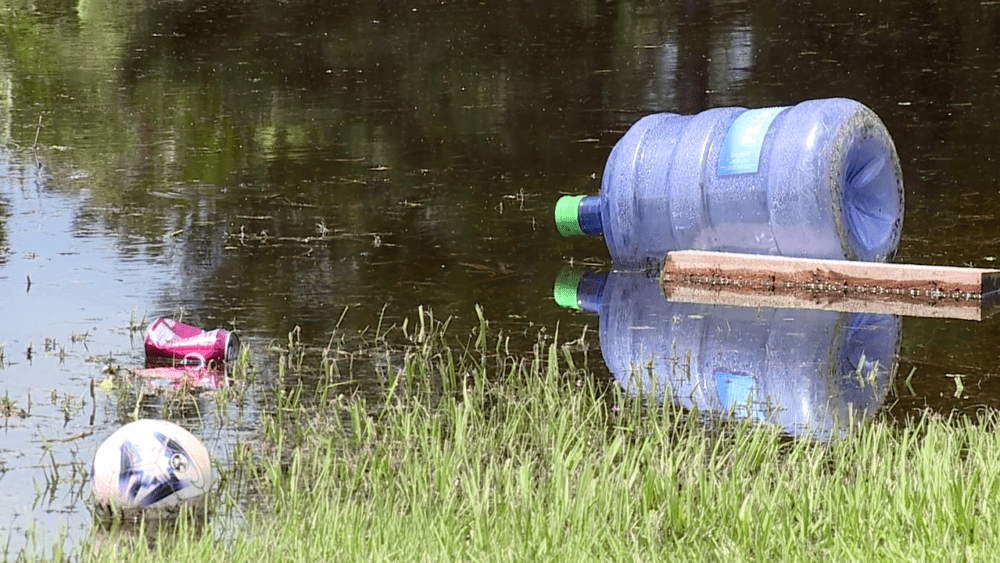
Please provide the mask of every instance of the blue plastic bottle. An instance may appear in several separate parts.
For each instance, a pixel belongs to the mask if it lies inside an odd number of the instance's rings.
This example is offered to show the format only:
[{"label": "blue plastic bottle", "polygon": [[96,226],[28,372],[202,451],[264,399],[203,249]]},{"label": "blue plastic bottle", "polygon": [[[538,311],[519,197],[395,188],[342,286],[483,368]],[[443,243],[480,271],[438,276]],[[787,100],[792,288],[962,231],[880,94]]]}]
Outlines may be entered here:
[{"label": "blue plastic bottle", "polygon": [[901,234],[904,195],[900,164],[892,139],[877,114],[854,100],[836,98],[806,101],[793,106],[756,109],[716,108],[689,117],[667,113],[649,115],[636,122],[615,146],[605,166],[600,196],[565,196],[556,205],[556,223],[562,235],[603,234],[614,264],[620,269],[639,269],[658,266],[670,250],[695,249],[830,259],[885,261],[895,253]]}]

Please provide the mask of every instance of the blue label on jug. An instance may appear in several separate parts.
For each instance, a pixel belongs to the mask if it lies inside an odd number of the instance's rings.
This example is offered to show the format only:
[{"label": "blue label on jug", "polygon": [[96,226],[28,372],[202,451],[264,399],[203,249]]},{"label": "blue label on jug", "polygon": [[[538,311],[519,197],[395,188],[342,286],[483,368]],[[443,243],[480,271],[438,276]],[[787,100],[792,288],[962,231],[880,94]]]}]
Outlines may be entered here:
[{"label": "blue label on jug", "polygon": [[714,374],[717,392],[723,409],[733,411],[736,415],[759,419],[764,418],[764,412],[756,393],[756,385],[753,377],[745,375],[721,371],[716,371]]},{"label": "blue label on jug", "polygon": [[717,172],[718,176],[751,173],[757,173],[764,138],[769,127],[775,117],[788,106],[748,110],[736,118],[729,128],[724,138],[719,156]]}]

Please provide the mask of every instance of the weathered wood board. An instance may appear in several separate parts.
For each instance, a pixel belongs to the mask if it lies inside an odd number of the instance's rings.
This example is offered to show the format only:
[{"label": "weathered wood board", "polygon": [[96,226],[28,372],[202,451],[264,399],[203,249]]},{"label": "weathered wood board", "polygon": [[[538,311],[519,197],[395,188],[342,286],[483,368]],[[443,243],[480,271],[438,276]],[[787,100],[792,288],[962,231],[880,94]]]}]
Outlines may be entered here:
[{"label": "weathered wood board", "polygon": [[1000,270],[975,268],[827,260],[687,250],[667,253],[663,271],[664,290],[668,299],[701,302],[782,307],[819,308],[845,311],[880,312],[910,316],[941,317],[981,320],[1000,310]]}]

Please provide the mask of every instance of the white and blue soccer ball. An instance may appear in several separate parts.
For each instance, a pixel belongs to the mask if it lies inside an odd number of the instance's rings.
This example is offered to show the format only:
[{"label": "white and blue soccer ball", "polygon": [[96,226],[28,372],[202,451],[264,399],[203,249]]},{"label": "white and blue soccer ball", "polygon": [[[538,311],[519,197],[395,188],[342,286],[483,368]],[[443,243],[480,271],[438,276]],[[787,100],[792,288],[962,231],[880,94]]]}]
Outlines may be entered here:
[{"label": "white and blue soccer ball", "polygon": [[105,440],[96,452],[91,474],[91,487],[95,506],[103,512],[124,513],[172,511],[182,505],[200,503],[212,484],[211,464],[207,449],[193,434],[176,424],[161,420],[142,419],[125,425]]}]

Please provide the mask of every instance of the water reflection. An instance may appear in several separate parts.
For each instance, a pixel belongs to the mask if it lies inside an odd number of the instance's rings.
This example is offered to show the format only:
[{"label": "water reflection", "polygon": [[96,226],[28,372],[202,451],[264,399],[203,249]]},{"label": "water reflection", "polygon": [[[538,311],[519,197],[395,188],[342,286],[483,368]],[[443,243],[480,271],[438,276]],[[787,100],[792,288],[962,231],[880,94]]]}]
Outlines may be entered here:
[{"label": "water reflection", "polygon": [[[9,215],[8,204],[5,198],[0,193],[0,266],[4,265],[7,261],[10,250],[8,242],[7,227],[8,220]],[[10,161],[5,150],[0,149],[0,178],[7,178],[10,173]]]},{"label": "water reflection", "polygon": [[600,315],[600,347],[606,364],[620,385],[630,393],[637,393],[720,417],[731,416],[779,425],[789,435],[826,440],[844,435],[852,422],[870,421],[885,400],[902,333],[899,316],[871,313],[848,313],[819,310],[737,306],[671,302],[664,298],[658,278],[640,273],[583,273],[564,273],[557,283],[557,300]]},{"label": "water reflection", "polygon": [[2,59],[0,59],[0,148],[6,148],[11,140],[11,128],[14,104],[13,93],[13,81],[10,72],[6,69]]},{"label": "water reflection", "polygon": [[230,381],[226,366],[213,364],[205,365],[174,365],[147,359],[145,367],[141,369],[129,369],[131,374],[149,381],[150,385],[168,385],[174,389],[188,390],[217,389],[226,387]]},{"label": "water reflection", "polygon": [[695,113],[713,105],[728,105],[745,103],[745,91],[755,63],[755,53],[759,50],[749,12],[737,3],[722,3],[695,0],[679,3],[672,18],[663,18],[662,8],[651,9],[646,18],[643,11],[637,11],[636,20],[621,38],[636,41],[641,48],[627,51],[628,57],[618,58],[613,68],[637,67],[644,70],[636,75],[644,78],[644,83],[635,85],[635,91],[621,90],[615,93],[624,103],[623,107],[635,107],[634,92],[642,92],[645,96],[639,107],[650,113],[666,108],[679,113]]}]

